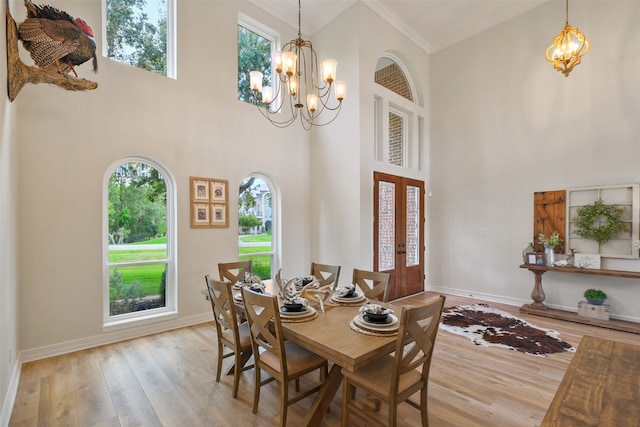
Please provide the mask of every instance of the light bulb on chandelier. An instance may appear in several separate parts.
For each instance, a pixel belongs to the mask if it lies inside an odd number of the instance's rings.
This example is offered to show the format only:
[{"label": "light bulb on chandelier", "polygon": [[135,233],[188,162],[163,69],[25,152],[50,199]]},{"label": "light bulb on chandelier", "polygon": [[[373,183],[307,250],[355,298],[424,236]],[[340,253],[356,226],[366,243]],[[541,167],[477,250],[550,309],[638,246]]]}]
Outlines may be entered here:
[{"label": "light bulb on chandelier", "polygon": [[[302,39],[301,32],[301,4],[298,0],[298,38],[292,40],[284,45],[281,51],[274,52],[271,59],[272,79],[277,77],[279,84],[273,86],[263,86],[263,73],[259,71],[250,71],[250,86],[253,96],[252,102],[257,105],[263,116],[277,127],[287,127],[293,123],[299,118],[304,129],[308,130],[314,126],[323,126],[333,122],[339,113],[346,95],[346,81],[336,81],[337,60],[326,59],[319,64],[316,53],[310,41]],[[332,87],[335,100],[331,99]],[[278,104],[280,98],[282,93],[282,102]],[[286,87],[286,92],[281,89]]]}]

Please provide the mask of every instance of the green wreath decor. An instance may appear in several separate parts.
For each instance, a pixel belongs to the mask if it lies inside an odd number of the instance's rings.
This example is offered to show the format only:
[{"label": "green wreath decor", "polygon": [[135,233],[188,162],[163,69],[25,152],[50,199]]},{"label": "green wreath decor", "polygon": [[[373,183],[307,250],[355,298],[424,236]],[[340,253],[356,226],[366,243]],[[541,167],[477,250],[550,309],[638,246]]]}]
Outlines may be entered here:
[{"label": "green wreath decor", "polygon": [[592,204],[584,206],[578,209],[576,215],[572,220],[577,228],[576,232],[579,236],[596,241],[601,245],[607,242],[620,232],[629,230],[624,220],[624,216],[625,208],[614,205],[605,205],[603,201],[599,199]]}]

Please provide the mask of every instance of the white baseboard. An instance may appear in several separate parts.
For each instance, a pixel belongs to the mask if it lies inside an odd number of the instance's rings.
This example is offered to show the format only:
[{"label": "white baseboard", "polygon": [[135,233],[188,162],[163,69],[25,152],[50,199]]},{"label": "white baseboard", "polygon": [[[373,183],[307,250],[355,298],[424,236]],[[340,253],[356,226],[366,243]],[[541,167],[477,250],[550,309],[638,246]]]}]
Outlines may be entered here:
[{"label": "white baseboard", "polygon": [[[439,292],[464,297],[474,298],[494,302],[502,303],[514,306],[520,306],[524,304],[529,304],[533,301],[530,299],[524,300],[505,297],[493,294],[477,293],[468,290],[445,287],[430,287],[428,291]],[[544,302],[550,308],[577,313],[577,303],[573,307],[551,304]],[[640,323],[640,318],[629,316],[610,314],[612,319],[622,320],[632,322]]]},{"label": "white baseboard", "polygon": [[430,287],[428,291],[437,292],[458,296],[478,299],[488,301],[501,303],[514,306],[520,306],[526,303],[530,303],[532,300],[524,300],[506,297],[498,295],[482,293],[476,293],[472,291],[461,289],[446,287]]},{"label": "white baseboard", "polygon": [[144,336],[207,322],[212,320],[212,312],[186,317],[163,322],[153,323],[137,327],[122,329],[93,336],[22,351],[20,355],[23,363],[55,356],[89,348],[95,347]]},{"label": "white baseboard", "polygon": [[8,388],[2,407],[2,411],[0,414],[0,426],[8,426],[17,394],[20,377],[22,362],[19,354],[14,365]]}]

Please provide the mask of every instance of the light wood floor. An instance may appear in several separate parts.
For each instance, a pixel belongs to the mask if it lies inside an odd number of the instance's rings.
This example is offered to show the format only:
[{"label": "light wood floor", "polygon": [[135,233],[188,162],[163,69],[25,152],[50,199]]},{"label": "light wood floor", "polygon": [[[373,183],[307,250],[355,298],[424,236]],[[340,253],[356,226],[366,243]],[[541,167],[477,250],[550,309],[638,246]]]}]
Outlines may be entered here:
[{"label": "light wood floor", "polygon": [[[238,399],[231,399],[232,376],[223,377],[219,383],[215,383],[216,348],[214,327],[209,323],[199,325],[29,363],[23,366],[18,392],[9,426],[269,426],[277,425],[279,418],[279,389],[275,382],[263,387],[258,414],[252,414],[253,370],[242,373]],[[487,426],[535,426],[540,424],[573,354],[567,352],[543,358],[503,349],[476,346],[466,339],[440,330],[430,373],[429,396],[430,425],[458,427]],[[576,346],[583,335],[600,336],[632,343],[640,341],[637,335],[540,317],[518,314],[518,307],[494,303],[490,305],[508,311],[539,326],[558,330],[563,339]],[[399,418],[401,426],[416,426],[420,424],[418,411],[404,403],[400,408]],[[288,425],[298,427],[312,397],[293,405],[289,410]],[[323,426],[337,426],[340,422],[341,395],[339,390],[326,417]],[[448,295],[446,306],[477,301]],[[357,420],[353,420],[353,426],[363,425]],[[413,300],[425,298],[417,295]]]}]

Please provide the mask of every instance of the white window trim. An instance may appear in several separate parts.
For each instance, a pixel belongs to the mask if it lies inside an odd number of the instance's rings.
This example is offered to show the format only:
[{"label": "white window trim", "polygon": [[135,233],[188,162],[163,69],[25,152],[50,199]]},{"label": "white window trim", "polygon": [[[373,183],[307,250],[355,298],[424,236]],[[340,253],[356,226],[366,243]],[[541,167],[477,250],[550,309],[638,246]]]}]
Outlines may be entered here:
[{"label": "white window trim", "polygon": [[[175,180],[166,167],[157,160],[142,156],[132,156],[119,159],[110,164],[103,177],[103,292],[103,332],[111,331],[178,318],[177,305],[177,242],[176,187]],[[165,179],[167,215],[166,221],[167,231],[167,267],[165,279],[165,307],[115,316],[110,316],[109,291],[110,282],[108,257],[109,253],[109,244],[108,231],[109,227],[108,200],[108,186],[109,180],[115,169],[124,163],[140,162],[148,164],[160,172]]]},{"label": "white window trim", "polygon": [[167,51],[166,53],[167,77],[177,79],[177,4],[177,0],[167,0]]}]

